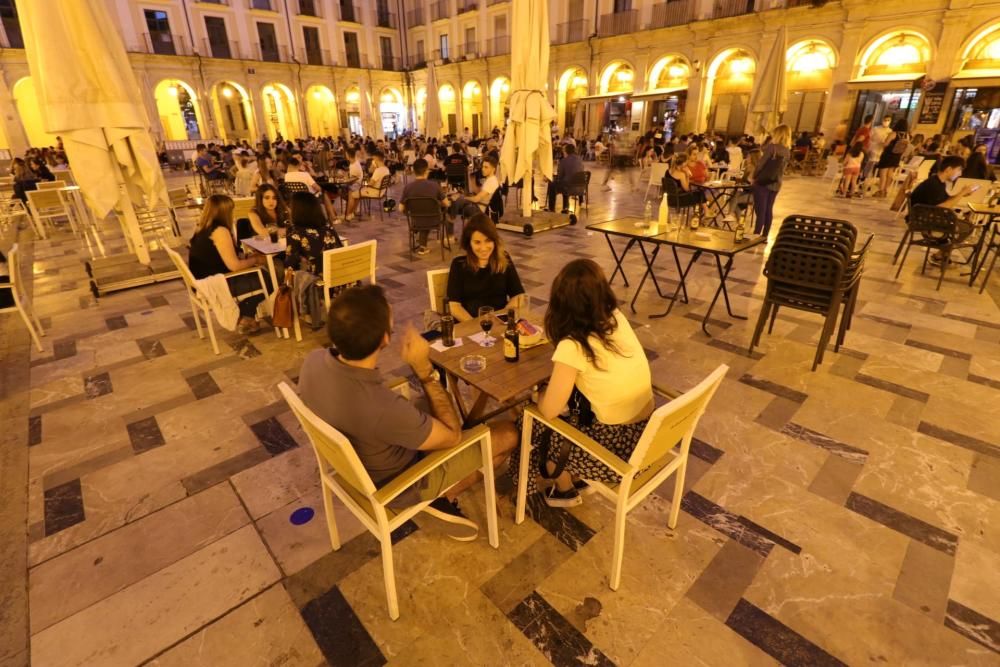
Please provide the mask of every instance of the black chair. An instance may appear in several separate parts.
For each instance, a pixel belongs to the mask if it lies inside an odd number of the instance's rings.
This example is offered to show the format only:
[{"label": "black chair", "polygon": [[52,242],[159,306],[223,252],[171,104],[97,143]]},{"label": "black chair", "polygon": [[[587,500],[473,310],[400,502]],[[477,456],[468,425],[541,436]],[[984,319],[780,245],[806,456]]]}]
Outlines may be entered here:
[{"label": "black chair", "polygon": [[437,199],[430,197],[418,197],[405,200],[405,211],[409,234],[409,254],[412,262],[418,233],[422,231],[437,231],[441,249],[442,261],[445,257],[445,247],[451,250],[448,234],[450,224],[445,217],[441,204]]},{"label": "black chair", "polygon": [[291,196],[296,193],[302,192],[309,193],[309,188],[305,183],[293,181],[291,182],[283,182],[279,187],[279,191],[285,202],[291,202]]},{"label": "black chair", "polygon": [[455,186],[465,193],[469,188],[468,169],[464,164],[458,163],[445,165],[445,170],[446,182],[450,185]]},{"label": "black chair", "polygon": [[236,240],[238,246],[244,239],[251,238],[255,235],[250,219],[245,217],[241,217],[235,221],[236,233]]},{"label": "black chair", "polygon": [[[379,206],[380,219],[384,219],[384,208],[381,203],[384,203],[388,195],[388,191],[391,184],[391,175],[382,178],[380,182],[374,186],[370,184],[362,187],[360,194],[360,200],[369,216],[370,214],[372,201],[377,201],[381,202]],[[376,190],[376,194],[365,194],[365,187]]]},{"label": "black chair", "polygon": [[668,206],[676,210],[685,216],[685,222],[689,221],[693,210],[698,206],[699,202],[694,192],[684,192],[673,179],[665,176],[662,181],[661,185],[663,193],[667,195]]},{"label": "black chair", "polygon": [[566,187],[566,196],[570,199],[577,199],[577,209],[585,205],[589,212],[589,185],[591,178],[591,171],[582,171],[574,174]]},{"label": "black chair", "polygon": [[921,274],[925,273],[927,262],[932,249],[938,251],[941,256],[939,277],[936,290],[940,290],[946,270],[951,261],[951,253],[963,247],[972,248],[975,244],[964,241],[972,234],[974,227],[970,222],[960,219],[953,210],[939,206],[913,205],[910,210],[907,220],[907,229],[901,242],[903,252],[895,277],[899,277],[909,251],[912,246],[925,247],[925,254],[921,269]]}]

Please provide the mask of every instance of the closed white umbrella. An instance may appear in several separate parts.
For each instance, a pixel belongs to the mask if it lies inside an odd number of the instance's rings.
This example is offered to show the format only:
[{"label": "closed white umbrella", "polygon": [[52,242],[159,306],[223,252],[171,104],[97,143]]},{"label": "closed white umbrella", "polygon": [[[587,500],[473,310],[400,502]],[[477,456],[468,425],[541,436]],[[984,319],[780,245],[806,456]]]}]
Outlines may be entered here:
[{"label": "closed white umbrella", "polygon": [[65,149],[86,202],[101,220],[118,204],[125,215],[125,230],[140,262],[149,265],[150,257],[135,215],[133,202],[152,206],[158,201],[169,202],[138,85],[122,41],[103,0],[46,0],[20,3],[18,9],[27,57],[46,131],[62,136]]},{"label": "closed white umbrella", "polygon": [[426,137],[440,137],[443,129],[441,112],[434,65],[431,62],[428,66],[426,89],[423,132]]},{"label": "closed white umbrella", "polygon": [[777,125],[781,115],[787,108],[787,101],[785,71],[786,67],[786,27],[781,25],[764,68],[758,71],[755,77],[754,86],[750,101],[749,110],[752,118],[756,123],[755,131],[768,131]]},{"label": "closed white umbrella", "polygon": [[[366,81],[364,77],[360,81],[360,107],[362,124],[365,134],[376,139],[384,138],[381,125],[381,116],[375,112],[373,105],[372,98],[370,81]],[[370,79],[370,69],[367,76]]]},{"label": "closed white umbrella", "polygon": [[578,101],[575,108],[573,128],[573,136],[578,138],[584,136],[585,136],[584,125],[584,117],[585,103]]},{"label": "closed white umbrella", "polygon": [[531,216],[532,180],[534,159],[537,155],[543,175],[552,179],[552,148],[550,123],[555,117],[555,111],[546,96],[545,86],[548,75],[550,38],[548,16],[548,0],[513,0],[512,12],[511,93],[509,99],[509,120],[501,152],[501,173],[509,184],[523,178],[522,215]]}]

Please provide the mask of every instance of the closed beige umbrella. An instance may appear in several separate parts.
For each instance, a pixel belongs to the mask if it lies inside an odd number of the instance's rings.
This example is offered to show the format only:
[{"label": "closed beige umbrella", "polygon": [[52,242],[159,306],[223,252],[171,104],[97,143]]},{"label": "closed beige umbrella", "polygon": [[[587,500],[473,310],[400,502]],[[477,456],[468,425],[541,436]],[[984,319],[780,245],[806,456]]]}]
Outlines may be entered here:
[{"label": "closed beige umbrella", "polygon": [[511,93],[509,99],[510,112],[501,153],[501,174],[508,183],[514,183],[523,178],[522,214],[526,217],[531,216],[532,182],[535,155],[537,155],[542,173],[551,180],[553,173],[550,123],[555,117],[555,111],[548,100],[545,91],[549,65],[549,43],[548,0],[513,0],[512,11]]},{"label": "closed beige umbrella", "polygon": [[117,205],[125,214],[125,231],[140,262],[149,265],[150,257],[136,218],[133,202],[152,206],[158,202],[169,203],[155,147],[148,131],[148,123],[139,88],[122,41],[103,0],[46,0],[19,3],[18,11],[29,65],[46,131],[60,136],[85,200],[100,220]]},{"label": "closed beige umbrella", "polygon": [[786,67],[786,29],[781,25],[764,68],[757,72],[749,106],[750,116],[755,125],[752,130],[756,132],[766,133],[775,127],[780,121],[781,115],[787,110],[787,101],[785,71]]},{"label": "closed beige umbrella", "polygon": [[423,132],[426,137],[440,137],[443,129],[441,112],[434,65],[430,62],[427,69],[427,78],[424,117],[424,125]]},{"label": "closed beige umbrella", "polygon": [[370,78],[371,76],[369,69],[368,76],[368,81],[363,76],[360,80],[360,108],[362,125],[366,135],[378,139],[384,138],[381,121],[381,114],[377,112],[373,106],[371,86]]}]

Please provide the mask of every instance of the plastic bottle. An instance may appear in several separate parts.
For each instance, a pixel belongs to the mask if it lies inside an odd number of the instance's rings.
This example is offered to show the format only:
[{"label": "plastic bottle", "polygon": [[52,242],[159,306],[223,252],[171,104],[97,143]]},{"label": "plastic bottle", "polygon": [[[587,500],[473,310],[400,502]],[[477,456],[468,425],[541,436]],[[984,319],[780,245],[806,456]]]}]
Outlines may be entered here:
[{"label": "plastic bottle", "polygon": [[669,221],[669,206],[666,194],[663,194],[661,203],[660,204],[658,212],[658,225],[665,227]]},{"label": "plastic bottle", "polygon": [[652,215],[652,207],[651,203],[648,199],[645,203],[643,220],[645,227],[649,227]]}]

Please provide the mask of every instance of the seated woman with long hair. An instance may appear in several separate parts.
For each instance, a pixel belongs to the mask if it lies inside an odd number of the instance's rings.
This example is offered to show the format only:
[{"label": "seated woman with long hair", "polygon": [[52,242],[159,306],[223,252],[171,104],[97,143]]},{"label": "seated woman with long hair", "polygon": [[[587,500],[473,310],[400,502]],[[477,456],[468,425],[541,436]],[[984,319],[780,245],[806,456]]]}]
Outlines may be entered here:
[{"label": "seated woman with long hair", "polygon": [[[575,388],[588,403],[593,416],[590,420],[582,418],[576,427],[624,460],[628,460],[638,441],[654,408],[651,374],[645,352],[624,314],[618,308],[617,300],[601,268],[590,259],[576,259],[565,265],[553,282],[544,324],[546,333],[555,346],[553,370],[546,388],[537,405],[544,418],[554,419],[568,407]],[[615,483],[620,479],[612,470],[579,448],[570,445],[565,461],[554,461],[560,451],[559,436],[552,434],[548,461],[540,462],[540,450],[548,428],[536,422],[532,431],[532,448],[528,482],[529,494],[535,491],[541,465],[546,465],[548,473],[554,473],[556,464],[564,463],[563,469],[546,495],[546,503],[555,507],[575,506],[583,502],[577,490],[583,485],[574,482],[580,478]],[[511,473],[517,476],[517,466],[511,466]]]},{"label": "seated woman with long hair", "polygon": [[703,216],[706,214],[706,196],[702,190],[693,190],[689,180],[689,175],[686,167],[688,163],[688,154],[682,153],[673,156],[670,163],[670,167],[663,177],[662,183],[664,192],[668,192],[666,185],[668,181],[674,182],[678,193],[678,206],[683,208],[698,205]]},{"label": "seated woman with long hair", "polygon": [[256,189],[254,205],[247,214],[252,228],[253,235],[268,236],[268,227],[277,227],[280,231],[288,226],[288,209],[279,191],[275,186],[268,184],[262,184]]},{"label": "seated woman with long hair", "polygon": [[287,244],[284,262],[286,269],[308,271],[318,276],[323,274],[323,251],[343,247],[343,243],[335,229],[326,219],[322,205],[315,196],[304,192],[293,193],[291,200],[291,226],[286,238]]},{"label": "seated woman with long hair", "polygon": [[515,307],[515,300],[525,292],[513,263],[507,252],[495,226],[486,214],[480,213],[473,216],[462,229],[461,246],[466,254],[455,257],[450,266],[447,285],[447,296],[450,302],[450,311],[457,321],[465,321],[477,317],[479,308],[483,306],[491,306],[498,312]]},{"label": "seated woman with long hair", "polygon": [[[267,262],[263,255],[254,255],[242,260],[237,254],[232,233],[234,202],[228,195],[214,194],[206,200],[199,222],[191,239],[188,264],[195,279],[199,280],[217,274],[225,274],[261,266]],[[239,301],[240,319],[237,324],[237,329],[240,334],[253,333],[260,328],[255,316],[258,304],[264,299],[264,294],[256,294]],[[226,279],[231,293],[235,298],[261,288],[260,281],[255,274],[245,274]]]}]

